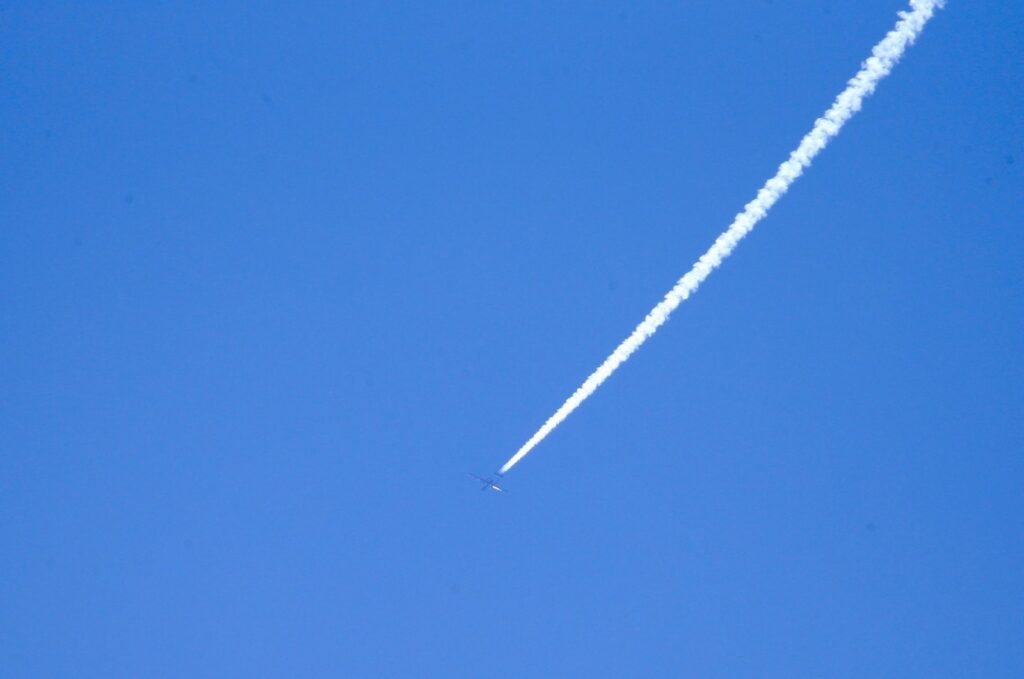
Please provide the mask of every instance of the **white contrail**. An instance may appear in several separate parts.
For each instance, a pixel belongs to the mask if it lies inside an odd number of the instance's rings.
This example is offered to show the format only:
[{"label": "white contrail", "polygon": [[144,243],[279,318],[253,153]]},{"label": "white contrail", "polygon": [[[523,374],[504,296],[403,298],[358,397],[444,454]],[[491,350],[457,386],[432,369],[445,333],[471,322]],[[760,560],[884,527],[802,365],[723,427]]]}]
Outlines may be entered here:
[{"label": "white contrail", "polygon": [[499,469],[502,474],[511,469],[584,401],[662,325],[681,302],[687,299],[753,228],[851,117],[861,108],[863,100],[891,70],[945,0],[910,0],[911,12],[900,12],[897,24],[873,49],[872,53],[825,114],[815,122],[814,126],[778,170],[710,248],[677,283],[636,328],[516,453]]}]

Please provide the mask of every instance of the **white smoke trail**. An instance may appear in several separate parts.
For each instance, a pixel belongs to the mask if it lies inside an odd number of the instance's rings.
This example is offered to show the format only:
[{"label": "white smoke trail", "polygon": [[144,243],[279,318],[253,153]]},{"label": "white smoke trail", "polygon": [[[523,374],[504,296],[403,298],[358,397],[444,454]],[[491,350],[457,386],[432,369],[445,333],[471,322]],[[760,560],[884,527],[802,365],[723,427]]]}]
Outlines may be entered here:
[{"label": "white smoke trail", "polygon": [[663,324],[680,303],[689,297],[711,273],[735,248],[810,164],[815,157],[862,106],[863,99],[872,93],[880,80],[887,76],[909,45],[913,43],[935,11],[944,4],[944,0],[910,0],[911,12],[900,12],[897,24],[873,49],[872,53],[825,114],[817,122],[775,174],[759,191],[753,201],[749,202],[728,228],[636,328],[516,453],[502,466],[499,473],[505,474],[563,421],[587,398]]}]

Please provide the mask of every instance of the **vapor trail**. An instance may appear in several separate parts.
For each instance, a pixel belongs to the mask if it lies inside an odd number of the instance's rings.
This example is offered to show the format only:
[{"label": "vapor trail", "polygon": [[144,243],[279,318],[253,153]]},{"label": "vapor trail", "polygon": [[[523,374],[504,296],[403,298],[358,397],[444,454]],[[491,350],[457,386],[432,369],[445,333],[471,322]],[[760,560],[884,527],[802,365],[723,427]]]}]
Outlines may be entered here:
[{"label": "vapor trail", "polygon": [[500,473],[506,473],[573,412],[666,321],[679,304],[690,296],[710,274],[735,248],[810,164],[815,157],[861,107],[863,101],[889,73],[944,0],[910,0],[911,11],[898,13],[899,19],[894,28],[873,48],[872,53],[824,115],[815,122],[813,127],[778,170],[765,184],[709,249],[675,285],[636,328],[512,457],[500,468]]}]

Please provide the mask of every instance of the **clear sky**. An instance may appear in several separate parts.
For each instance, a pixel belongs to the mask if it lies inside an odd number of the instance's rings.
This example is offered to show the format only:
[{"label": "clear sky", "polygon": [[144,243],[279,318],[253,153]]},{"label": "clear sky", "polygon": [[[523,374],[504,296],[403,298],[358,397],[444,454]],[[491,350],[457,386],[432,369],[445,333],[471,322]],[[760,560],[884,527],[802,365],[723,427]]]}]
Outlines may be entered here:
[{"label": "clear sky", "polygon": [[906,6],[901,1],[777,2],[257,3],[4,3],[0,27],[0,675],[102,677],[344,676],[349,677],[1017,677],[1024,676],[1024,117],[1024,4],[951,0],[873,98],[735,254],[622,370],[507,477],[507,493],[481,493],[467,475],[496,469],[629,332],[771,175]]}]

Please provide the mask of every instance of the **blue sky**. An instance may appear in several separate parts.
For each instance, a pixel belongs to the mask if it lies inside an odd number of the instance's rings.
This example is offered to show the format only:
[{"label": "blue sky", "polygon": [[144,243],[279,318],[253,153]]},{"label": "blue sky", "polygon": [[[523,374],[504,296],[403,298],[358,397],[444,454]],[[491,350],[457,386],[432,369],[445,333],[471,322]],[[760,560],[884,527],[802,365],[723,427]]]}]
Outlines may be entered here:
[{"label": "blue sky", "polygon": [[856,2],[360,3],[217,3],[216,8],[150,3],[9,3],[0,10],[0,536],[0,655],[6,676],[404,676],[1017,677],[1024,673],[1024,499],[1024,361],[1024,190],[1024,5],[952,0],[857,117],[729,260],[637,355],[509,476],[505,495],[479,493],[465,472],[487,473],[506,459],[627,333],[754,195],[894,22],[901,1]]}]

